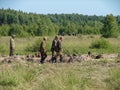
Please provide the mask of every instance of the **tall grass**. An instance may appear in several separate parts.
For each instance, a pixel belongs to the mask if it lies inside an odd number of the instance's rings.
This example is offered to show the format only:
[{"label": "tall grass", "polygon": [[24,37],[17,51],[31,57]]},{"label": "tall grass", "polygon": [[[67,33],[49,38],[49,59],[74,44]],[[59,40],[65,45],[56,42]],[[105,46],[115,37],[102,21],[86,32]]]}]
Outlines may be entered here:
[{"label": "tall grass", "polygon": [[[52,64],[48,63],[43,65],[39,64],[31,63],[25,62],[27,63],[15,63],[7,64],[5,63],[0,66],[0,71],[1,69],[0,76],[0,90],[119,90],[120,80],[120,74],[119,70],[120,68],[117,68],[119,64],[114,62],[113,63],[109,62],[108,61],[106,65],[106,61],[102,61],[100,62],[105,63],[104,65],[100,63],[97,63],[101,61],[86,61],[88,62],[83,62],[79,63],[77,62],[69,64],[65,63],[60,63]],[[114,64],[118,64],[118,65],[110,67],[107,66],[110,64],[110,66]],[[109,72],[110,69],[110,74]],[[105,83],[104,81],[105,79]]]},{"label": "tall grass", "polygon": [[109,76],[110,74],[109,78],[106,79],[106,83],[108,90],[120,90],[120,68],[115,69],[117,68],[113,69],[109,71]]},{"label": "tall grass", "polygon": [[[88,53],[86,52],[91,51],[97,53],[116,53],[120,52],[120,45],[119,47],[120,43],[120,38],[118,38],[112,39],[114,38],[104,39],[107,40],[111,45],[111,47],[107,46],[105,47],[109,47],[107,48],[99,48],[101,49],[95,48],[89,48],[91,45],[93,40],[94,41],[96,39],[100,39],[100,36],[90,35],[85,35],[80,36],[64,36],[64,39],[62,43],[63,49],[63,53],[66,54],[72,54],[74,53],[79,54]],[[15,42],[16,46],[15,51],[16,54],[26,54],[33,53],[37,52],[43,37],[31,37],[27,38],[15,38]],[[0,46],[1,50],[0,48],[0,54],[9,54],[9,38],[11,37],[1,37],[0,40],[1,45]],[[47,51],[50,55],[51,53],[50,51],[52,40],[55,38],[51,36],[48,36],[47,47]],[[108,45],[107,44],[103,42],[103,44],[98,44],[103,46],[101,47],[104,47],[105,46],[104,44]]]},{"label": "tall grass", "polygon": [[[14,66],[14,63],[11,67],[11,64],[9,67],[9,65],[2,68],[2,71],[0,73],[0,90],[1,90],[2,87],[3,89],[3,90],[7,87],[9,87],[9,89],[13,89],[19,86],[20,85],[25,86],[26,84],[26,83],[30,82],[34,79],[37,74],[37,69],[38,71],[37,66],[35,66],[32,64],[25,64],[27,65],[21,64],[15,64]],[[33,66],[30,66],[31,65]]]}]

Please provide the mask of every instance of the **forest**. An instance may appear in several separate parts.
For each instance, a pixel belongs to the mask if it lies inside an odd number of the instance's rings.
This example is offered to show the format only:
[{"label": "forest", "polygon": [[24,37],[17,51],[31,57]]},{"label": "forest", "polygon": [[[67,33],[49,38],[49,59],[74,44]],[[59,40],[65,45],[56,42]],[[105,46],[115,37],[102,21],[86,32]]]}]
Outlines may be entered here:
[{"label": "forest", "polygon": [[[11,36],[9,35],[14,34],[19,37],[36,36],[44,36],[42,35],[50,36],[58,34],[63,35],[69,35],[73,34],[73,33],[86,35],[87,34],[100,34],[104,32],[104,30],[103,29],[106,16],[97,16],[95,15],[91,16],[79,14],[44,14],[28,13],[18,10],[20,11],[18,11],[11,9],[0,9],[0,36]],[[115,20],[116,19],[119,30],[120,32],[120,16],[114,16]]]},{"label": "forest", "polygon": [[[89,15],[75,14],[76,13],[70,14],[45,14],[29,13],[21,11],[17,11],[12,9],[0,9],[0,90],[120,90],[120,16],[115,16],[111,14],[104,16]],[[62,44],[63,61],[62,63],[58,61],[57,63],[50,63],[51,58],[52,56],[51,47],[54,35],[65,35]],[[46,51],[48,56],[45,61],[45,64],[40,64],[41,57],[38,57],[37,54],[39,51],[40,44],[43,39],[43,35],[48,37],[46,44]],[[9,56],[10,49],[9,44],[11,34],[16,34],[15,43],[15,56]],[[78,36],[72,36],[76,34]]]}]

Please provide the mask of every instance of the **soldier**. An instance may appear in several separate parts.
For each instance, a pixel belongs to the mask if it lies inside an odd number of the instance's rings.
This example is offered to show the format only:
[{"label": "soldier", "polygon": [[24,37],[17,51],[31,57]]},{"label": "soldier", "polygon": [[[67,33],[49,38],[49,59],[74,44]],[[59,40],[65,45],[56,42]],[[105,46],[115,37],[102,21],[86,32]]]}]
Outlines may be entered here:
[{"label": "soldier", "polygon": [[43,64],[45,59],[46,59],[47,56],[46,51],[46,45],[47,37],[44,37],[42,43],[41,41],[40,48],[41,58],[40,63]]},{"label": "soldier", "polygon": [[56,62],[56,56],[57,48],[58,36],[55,36],[54,40],[52,42],[51,50],[52,54],[52,58],[51,59],[52,63],[55,62]]},{"label": "soldier", "polygon": [[14,41],[15,35],[12,35],[10,39],[10,56],[13,56],[15,51],[15,42]]},{"label": "soldier", "polygon": [[60,62],[63,62],[62,49],[62,43],[63,37],[61,36],[58,41],[57,44],[57,50],[56,59],[59,55],[60,59]]}]

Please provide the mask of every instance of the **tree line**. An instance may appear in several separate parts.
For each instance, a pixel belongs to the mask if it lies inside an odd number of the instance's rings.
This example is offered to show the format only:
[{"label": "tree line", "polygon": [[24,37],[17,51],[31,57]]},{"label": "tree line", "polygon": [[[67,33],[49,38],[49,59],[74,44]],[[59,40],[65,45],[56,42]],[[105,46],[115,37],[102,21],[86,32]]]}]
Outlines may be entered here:
[{"label": "tree line", "polygon": [[[106,33],[105,31],[107,26],[105,26],[105,25],[109,24],[105,22],[107,16],[97,16],[95,15],[91,16],[79,14],[51,14],[43,15],[45,14],[28,13],[18,10],[20,11],[18,11],[11,9],[0,9],[0,35],[3,36],[10,36],[11,34],[15,34],[15,35],[20,37],[33,36],[40,36],[47,35],[51,36],[53,35],[60,34],[69,35],[73,33],[80,34],[101,34]],[[110,21],[116,21],[114,25],[116,28],[117,26],[120,32],[120,16],[113,16],[112,14],[112,18],[115,18],[115,20],[110,19],[112,20]],[[110,22],[109,19],[108,22]]]}]

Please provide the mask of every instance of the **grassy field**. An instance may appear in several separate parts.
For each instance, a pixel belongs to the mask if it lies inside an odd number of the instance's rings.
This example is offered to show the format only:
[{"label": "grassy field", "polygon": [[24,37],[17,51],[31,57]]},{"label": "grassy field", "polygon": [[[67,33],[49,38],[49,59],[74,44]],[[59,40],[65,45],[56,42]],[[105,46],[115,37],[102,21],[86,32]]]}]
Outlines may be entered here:
[{"label": "grassy field", "polygon": [[[100,53],[120,53],[120,37],[118,38],[113,38],[105,39],[110,42],[111,46],[109,48],[105,49],[93,49],[89,48],[92,42],[97,39],[100,39],[100,36],[90,35],[80,35],[76,37],[72,36],[65,36],[64,39],[63,43],[62,47],[63,45],[63,50],[64,54],[72,54],[74,53],[79,54],[88,53],[86,52],[91,51],[96,54],[97,52],[97,54]],[[25,49],[29,47],[31,48],[30,46],[34,45],[36,42],[36,41],[38,42],[37,46],[39,47],[39,45],[42,39],[42,37],[31,37],[27,38],[17,38],[15,39],[16,47],[16,54],[24,54],[35,53],[27,50]],[[1,37],[0,40],[0,54],[3,55],[8,55],[9,53],[9,38],[11,37]],[[48,37],[47,46],[48,53],[50,54],[50,48],[52,41],[54,37]]]},{"label": "grassy field", "polygon": [[27,63],[14,62],[10,64],[6,63],[1,63],[0,66],[0,71],[1,69],[0,76],[0,90],[120,90],[120,63],[115,61],[103,60],[99,60],[101,61],[89,61],[78,63],[80,62],[70,63],[71,64],[65,63],[58,63],[54,64],[46,63],[43,65],[35,63],[25,62]]},{"label": "grassy field", "polygon": [[[53,64],[49,63],[46,63],[42,65],[38,63],[34,63],[26,61],[18,60],[17,62],[15,61],[11,63],[4,62],[0,62],[0,90],[120,90],[120,57],[118,57],[111,61],[112,60],[107,59],[93,60],[78,62],[77,61],[73,63],[57,63]],[[93,40],[100,39],[100,36],[88,35],[90,36],[84,35],[86,36],[79,36],[75,37],[71,36],[65,36],[64,39],[63,44],[64,54],[74,54],[72,53],[81,54],[86,53],[91,50],[93,54],[106,53],[120,53],[120,38],[113,38],[105,39],[110,42],[111,46],[109,48],[103,49],[93,49],[89,48]],[[42,38],[43,37],[32,37],[28,38],[17,38],[15,39],[16,47],[16,54],[24,54],[35,53],[33,52],[27,51],[26,48],[33,46],[37,43],[38,43],[38,48]],[[0,40],[0,54],[3,55],[8,55],[9,53],[9,38],[11,37],[1,37]],[[55,37],[48,37],[47,47],[48,51],[48,54],[50,54],[50,47],[52,40]]]}]

